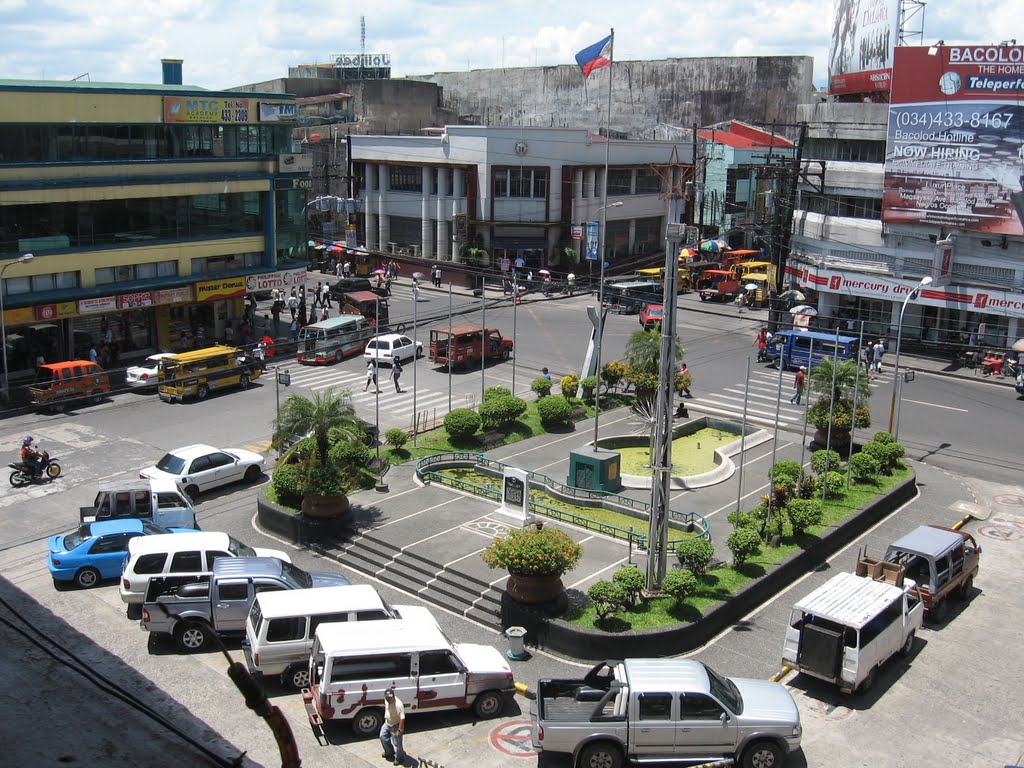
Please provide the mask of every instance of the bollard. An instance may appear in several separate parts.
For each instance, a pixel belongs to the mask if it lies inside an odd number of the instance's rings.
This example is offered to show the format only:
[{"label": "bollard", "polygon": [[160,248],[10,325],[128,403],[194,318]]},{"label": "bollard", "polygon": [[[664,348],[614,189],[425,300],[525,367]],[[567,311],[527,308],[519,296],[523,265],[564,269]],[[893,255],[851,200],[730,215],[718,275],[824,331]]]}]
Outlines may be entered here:
[{"label": "bollard", "polygon": [[509,641],[509,649],[506,653],[507,657],[512,660],[524,660],[530,656],[529,652],[525,650],[524,641],[527,630],[519,626],[508,627],[504,634]]}]

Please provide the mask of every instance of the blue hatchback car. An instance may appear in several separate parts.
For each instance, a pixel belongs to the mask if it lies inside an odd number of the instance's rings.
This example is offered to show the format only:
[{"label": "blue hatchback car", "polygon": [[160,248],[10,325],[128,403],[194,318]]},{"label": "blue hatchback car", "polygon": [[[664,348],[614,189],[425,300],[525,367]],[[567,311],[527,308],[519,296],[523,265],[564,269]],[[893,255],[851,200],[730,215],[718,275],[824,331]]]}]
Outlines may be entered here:
[{"label": "blue hatchback car", "polygon": [[179,532],[193,529],[166,528],[144,520],[129,518],[86,523],[68,534],[51,536],[48,541],[49,549],[48,568],[56,585],[71,583],[83,588],[93,587],[102,580],[120,577],[127,554],[128,544],[131,539],[139,536]]}]

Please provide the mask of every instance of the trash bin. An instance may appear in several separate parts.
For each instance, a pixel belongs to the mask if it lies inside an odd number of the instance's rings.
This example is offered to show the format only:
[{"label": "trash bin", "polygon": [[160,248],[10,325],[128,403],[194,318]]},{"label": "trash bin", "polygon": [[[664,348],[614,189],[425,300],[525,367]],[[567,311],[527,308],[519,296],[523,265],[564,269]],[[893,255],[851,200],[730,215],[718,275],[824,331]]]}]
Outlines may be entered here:
[{"label": "trash bin", "polygon": [[506,653],[507,657],[512,660],[524,660],[530,655],[526,650],[524,644],[524,639],[527,632],[525,628],[518,626],[508,627],[504,634],[509,641],[509,649]]}]

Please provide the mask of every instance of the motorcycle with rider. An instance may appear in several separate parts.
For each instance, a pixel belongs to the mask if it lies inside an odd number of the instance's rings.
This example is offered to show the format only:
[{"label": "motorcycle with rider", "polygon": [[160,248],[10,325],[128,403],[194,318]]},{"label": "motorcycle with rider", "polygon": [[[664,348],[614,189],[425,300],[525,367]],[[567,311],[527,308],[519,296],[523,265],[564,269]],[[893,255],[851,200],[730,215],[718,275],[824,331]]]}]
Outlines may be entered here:
[{"label": "motorcycle with rider", "polygon": [[51,459],[47,451],[38,449],[32,436],[24,436],[20,452],[20,462],[8,464],[13,471],[10,476],[10,482],[12,486],[20,486],[32,483],[56,479],[61,473],[62,469],[55,459]]}]

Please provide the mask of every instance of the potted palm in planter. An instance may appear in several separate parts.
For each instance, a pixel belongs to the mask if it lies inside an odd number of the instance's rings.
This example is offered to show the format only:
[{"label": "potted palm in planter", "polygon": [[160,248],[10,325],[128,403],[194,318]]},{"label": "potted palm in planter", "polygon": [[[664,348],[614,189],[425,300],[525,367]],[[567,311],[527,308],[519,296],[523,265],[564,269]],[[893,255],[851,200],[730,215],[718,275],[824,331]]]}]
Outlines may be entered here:
[{"label": "potted palm in planter", "polygon": [[[841,361],[835,366],[833,358],[825,358],[813,366],[810,375],[810,390],[820,396],[808,410],[807,419],[816,429],[813,442],[824,447],[829,441],[832,449],[842,451],[849,447],[853,428],[867,428],[871,426],[870,410],[867,402],[871,393],[870,381],[867,376],[858,376],[858,363],[854,360]],[[857,406],[854,414],[854,399]]]},{"label": "potted palm in planter", "polygon": [[[638,330],[631,335],[627,343],[624,356],[628,369],[624,379],[634,386],[638,404],[645,401],[652,402],[656,399],[661,363],[661,340],[660,326],[649,330]],[[683,358],[683,350],[676,339],[672,364],[675,371]]]},{"label": "potted palm in planter", "polygon": [[519,602],[527,604],[542,604],[557,598],[565,591],[560,576],[576,567],[583,553],[582,547],[561,530],[538,523],[521,529],[513,529],[503,536],[495,537],[482,554],[482,559],[490,568],[505,568],[510,575],[505,589],[508,595]]},{"label": "potted palm in planter", "polygon": [[[362,443],[364,435],[362,426],[356,415],[347,392],[313,392],[310,398],[295,394],[288,395],[275,421],[274,442],[278,445],[288,444],[296,436],[306,436],[290,446],[281,459],[281,465],[285,466],[295,463],[295,471],[302,495],[302,512],[311,517],[337,517],[349,512],[349,502],[346,492],[352,481],[331,457],[331,442]],[[307,450],[311,442],[313,450]]]}]

